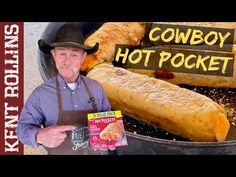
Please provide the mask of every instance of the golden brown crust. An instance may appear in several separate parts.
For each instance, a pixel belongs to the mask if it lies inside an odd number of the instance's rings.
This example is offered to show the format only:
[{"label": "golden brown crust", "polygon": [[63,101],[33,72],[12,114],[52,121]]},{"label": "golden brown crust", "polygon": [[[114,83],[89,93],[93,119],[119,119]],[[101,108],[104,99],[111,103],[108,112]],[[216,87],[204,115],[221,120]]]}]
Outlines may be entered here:
[{"label": "golden brown crust", "polygon": [[122,68],[115,67],[110,64],[100,64],[90,71],[87,76],[99,82],[103,87],[108,97],[113,109],[120,109],[126,115],[158,126],[170,132],[180,136],[188,138],[192,141],[224,141],[229,129],[230,124],[226,116],[226,112],[216,103],[207,97],[197,93],[177,86],[164,81],[135,73],[130,72]]},{"label": "golden brown crust", "polygon": [[113,56],[114,58],[115,48],[116,44],[134,45],[138,45],[140,44],[140,40],[144,37],[145,29],[145,23],[137,22],[108,22],[106,23],[105,23],[96,31],[85,40],[85,45],[92,46],[94,46],[98,41],[99,45],[99,49],[98,50],[93,56],[94,59],[92,60],[85,59],[85,61],[82,66],[81,71],[87,71],[91,70],[94,66],[105,61],[113,62]]},{"label": "golden brown crust", "polygon": [[87,73],[87,72],[93,68],[98,64],[99,64],[98,60],[94,54],[90,54],[92,55],[88,55],[85,59],[85,60],[82,64],[80,68],[80,71],[83,71]]}]

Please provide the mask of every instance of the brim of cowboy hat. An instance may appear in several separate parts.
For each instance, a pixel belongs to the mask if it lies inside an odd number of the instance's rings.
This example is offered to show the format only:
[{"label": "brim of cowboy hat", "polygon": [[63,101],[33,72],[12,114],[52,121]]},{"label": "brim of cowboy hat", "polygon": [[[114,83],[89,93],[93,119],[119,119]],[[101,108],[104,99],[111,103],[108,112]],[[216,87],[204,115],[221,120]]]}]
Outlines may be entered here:
[{"label": "brim of cowboy hat", "polygon": [[88,55],[94,53],[98,50],[99,46],[99,43],[97,43],[92,47],[86,46],[78,43],[72,42],[56,42],[49,44],[44,41],[45,40],[40,39],[38,42],[39,48],[42,52],[46,54],[51,55],[51,50],[56,47],[62,47],[67,46],[80,48],[86,51]]}]

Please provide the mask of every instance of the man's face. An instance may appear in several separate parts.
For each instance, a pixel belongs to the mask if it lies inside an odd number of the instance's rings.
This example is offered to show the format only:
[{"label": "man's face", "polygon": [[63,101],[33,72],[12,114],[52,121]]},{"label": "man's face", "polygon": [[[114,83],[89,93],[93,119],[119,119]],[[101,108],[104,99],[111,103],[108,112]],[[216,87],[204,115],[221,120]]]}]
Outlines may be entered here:
[{"label": "man's face", "polygon": [[84,60],[87,54],[82,49],[73,47],[56,47],[50,51],[53,57],[56,64],[56,66],[60,75],[66,80],[72,80],[73,83],[77,78],[79,74],[80,70],[80,67]]}]

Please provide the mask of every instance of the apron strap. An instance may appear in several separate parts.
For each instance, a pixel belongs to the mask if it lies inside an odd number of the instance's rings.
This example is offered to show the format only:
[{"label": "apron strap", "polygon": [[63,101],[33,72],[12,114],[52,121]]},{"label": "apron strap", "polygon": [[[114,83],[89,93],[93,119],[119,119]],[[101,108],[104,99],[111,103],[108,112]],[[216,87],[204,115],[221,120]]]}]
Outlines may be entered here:
[{"label": "apron strap", "polygon": [[56,91],[58,99],[58,105],[59,113],[63,112],[62,111],[62,100],[60,90],[58,79],[58,77],[56,77]]},{"label": "apron strap", "polygon": [[95,99],[90,91],[90,90],[87,84],[82,76],[81,75],[81,80],[82,80],[84,84],[88,94],[90,98],[89,99],[92,103],[93,108],[97,113],[98,111],[97,106],[95,100]]}]

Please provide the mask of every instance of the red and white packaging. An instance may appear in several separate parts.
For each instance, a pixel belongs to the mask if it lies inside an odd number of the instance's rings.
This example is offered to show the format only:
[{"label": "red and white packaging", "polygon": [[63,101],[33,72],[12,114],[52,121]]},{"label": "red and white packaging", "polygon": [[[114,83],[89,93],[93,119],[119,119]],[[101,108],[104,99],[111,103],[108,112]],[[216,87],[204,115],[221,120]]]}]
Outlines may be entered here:
[{"label": "red and white packaging", "polygon": [[128,145],[123,122],[121,111],[107,111],[109,112],[104,112],[94,113],[88,114],[88,124],[89,128],[90,144],[91,148],[95,150],[106,150],[108,149],[113,150],[118,146],[124,146]]}]

